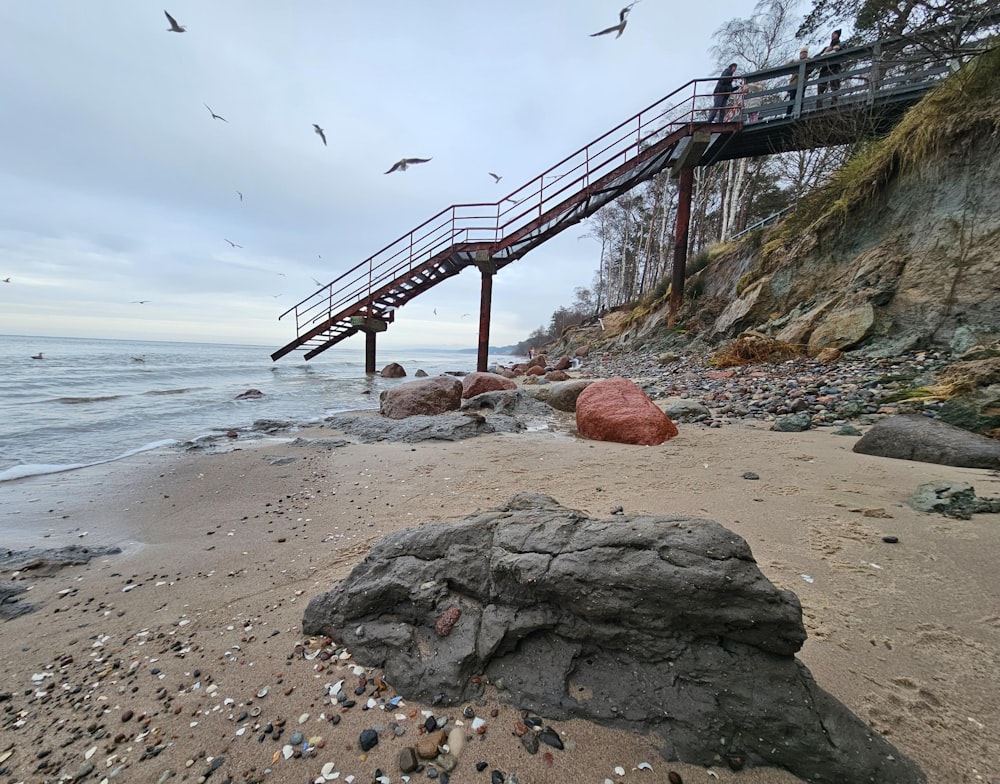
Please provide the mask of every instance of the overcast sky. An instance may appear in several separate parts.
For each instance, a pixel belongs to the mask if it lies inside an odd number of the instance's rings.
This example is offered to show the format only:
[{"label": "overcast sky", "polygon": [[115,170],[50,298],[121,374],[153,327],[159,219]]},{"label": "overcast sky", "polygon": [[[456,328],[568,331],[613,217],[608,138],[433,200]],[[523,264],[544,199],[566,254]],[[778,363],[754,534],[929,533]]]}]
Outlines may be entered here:
[{"label": "overcast sky", "polygon": [[[710,51],[714,29],[730,18],[752,14],[752,0],[718,0],[710,4],[644,0],[634,6],[622,37],[589,35],[617,22],[621,0],[288,0],[168,0],[167,9],[188,32],[170,34],[162,6],[145,0],[9,0],[0,4],[0,107],[0,280],[0,333],[9,334],[247,343],[276,349],[295,338],[294,325],[278,315],[326,283],[452,203],[495,201],[689,79],[716,75]],[[503,269],[494,280],[491,345],[519,342],[594,279],[599,248],[581,224]],[[480,274],[471,268],[402,307],[380,346],[471,347],[476,343]],[[402,156],[433,157],[430,163],[386,176],[383,171]],[[329,147],[313,132],[313,122],[324,128]],[[205,104],[228,121],[213,120]]]}]

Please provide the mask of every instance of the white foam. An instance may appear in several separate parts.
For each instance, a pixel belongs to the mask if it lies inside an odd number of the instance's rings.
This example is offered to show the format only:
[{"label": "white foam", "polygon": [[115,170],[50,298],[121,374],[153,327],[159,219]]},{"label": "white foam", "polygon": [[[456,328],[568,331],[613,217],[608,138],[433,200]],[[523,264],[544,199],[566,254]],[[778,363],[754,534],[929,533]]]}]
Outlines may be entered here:
[{"label": "white foam", "polygon": [[66,464],[40,464],[18,465],[0,472],[0,482],[30,477],[64,472],[112,462],[130,457],[140,453],[179,443],[174,439],[165,439],[146,444],[142,446],[125,452],[112,458],[88,463]]}]

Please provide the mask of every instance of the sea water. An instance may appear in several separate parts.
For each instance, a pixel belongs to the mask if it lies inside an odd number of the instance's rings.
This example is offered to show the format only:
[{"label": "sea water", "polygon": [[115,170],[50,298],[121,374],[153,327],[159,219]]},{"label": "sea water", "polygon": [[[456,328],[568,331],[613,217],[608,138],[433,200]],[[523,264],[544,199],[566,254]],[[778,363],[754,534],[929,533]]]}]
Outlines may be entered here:
[{"label": "sea water", "polygon": [[[0,482],[92,465],[234,429],[250,429],[258,420],[278,420],[306,426],[338,411],[378,408],[379,392],[411,379],[420,368],[430,375],[475,371],[476,352],[420,349],[384,349],[378,357],[378,369],[392,361],[401,364],[408,374],[403,380],[365,374],[364,348],[334,347],[306,363],[298,353],[272,363],[269,347],[193,343],[12,336],[0,336]],[[264,393],[256,399],[237,399],[250,388]],[[490,356],[489,364],[515,362],[512,357]]]}]

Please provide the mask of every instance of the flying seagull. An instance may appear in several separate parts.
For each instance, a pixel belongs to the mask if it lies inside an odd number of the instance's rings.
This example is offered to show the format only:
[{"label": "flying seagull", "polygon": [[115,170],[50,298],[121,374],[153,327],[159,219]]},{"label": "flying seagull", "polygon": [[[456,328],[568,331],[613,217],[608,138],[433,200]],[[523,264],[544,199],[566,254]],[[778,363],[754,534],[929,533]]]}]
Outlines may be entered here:
[{"label": "flying seagull", "polygon": [[186,31],[186,27],[179,25],[175,19],[164,9],[164,13],[170,24],[171,25],[168,31],[179,33],[182,33]]},{"label": "flying seagull", "polygon": [[244,247],[238,244],[237,244],[230,240],[226,238],[224,238],[226,242],[230,244],[233,248],[242,248]]},{"label": "flying seagull", "polygon": [[312,279],[316,285],[320,287],[324,287],[325,285],[315,278],[313,277]]},{"label": "flying seagull", "polygon": [[237,190],[236,193],[238,194],[240,202],[242,203],[243,201],[243,193]]},{"label": "flying seagull", "polygon": [[145,304],[151,301],[147,300],[142,300],[140,301],[133,301],[129,304]]},{"label": "flying seagull", "polygon": [[314,123],[313,126],[315,133],[319,135],[323,142],[324,146],[327,146],[327,141],[325,136],[324,129],[319,126],[319,125]]},{"label": "flying seagull", "polygon": [[11,277],[8,277],[3,279],[0,282],[7,283],[11,283]]},{"label": "flying seagull", "polygon": [[499,182],[502,178],[503,177],[492,172],[488,172],[489,176],[490,176],[494,179],[495,183],[499,183]]},{"label": "flying seagull", "polygon": [[634,2],[620,10],[619,17],[619,24],[605,29],[591,35],[590,37],[595,37],[611,33],[612,32],[617,32],[615,39],[621,36],[627,24],[627,16],[631,9],[639,0]]},{"label": "flying seagull", "polygon": [[384,173],[386,174],[398,171],[405,171],[410,165],[428,162],[433,159],[429,158],[404,158],[395,163]]},{"label": "flying seagull", "polygon": [[221,116],[216,114],[207,104],[203,104],[210,113],[213,119],[217,119],[227,123],[228,125],[228,120]]}]

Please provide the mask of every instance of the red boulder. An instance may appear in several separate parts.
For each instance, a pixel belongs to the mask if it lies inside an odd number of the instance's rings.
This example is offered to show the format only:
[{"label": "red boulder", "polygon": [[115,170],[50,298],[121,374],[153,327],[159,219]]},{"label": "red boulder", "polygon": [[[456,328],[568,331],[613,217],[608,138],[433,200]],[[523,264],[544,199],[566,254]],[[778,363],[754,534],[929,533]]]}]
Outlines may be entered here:
[{"label": "red boulder", "polygon": [[486,392],[517,389],[517,384],[501,375],[492,373],[476,371],[465,375],[462,381],[463,392],[462,397],[467,399]]},{"label": "red boulder", "polygon": [[576,421],[579,434],[589,439],[639,445],[657,445],[677,435],[678,431],[674,424],[632,380],[618,377],[596,381],[581,392],[576,402]]}]

